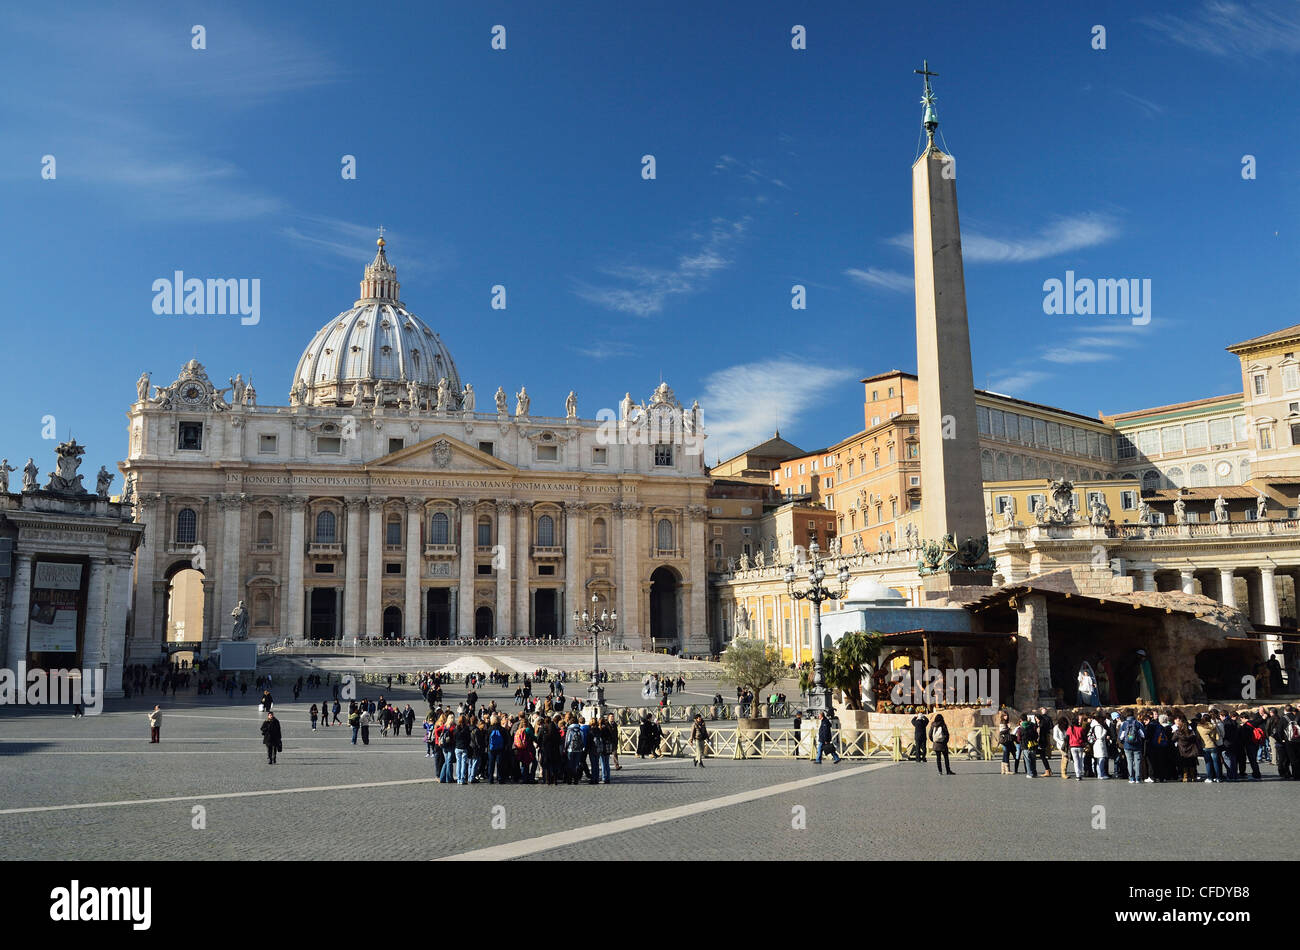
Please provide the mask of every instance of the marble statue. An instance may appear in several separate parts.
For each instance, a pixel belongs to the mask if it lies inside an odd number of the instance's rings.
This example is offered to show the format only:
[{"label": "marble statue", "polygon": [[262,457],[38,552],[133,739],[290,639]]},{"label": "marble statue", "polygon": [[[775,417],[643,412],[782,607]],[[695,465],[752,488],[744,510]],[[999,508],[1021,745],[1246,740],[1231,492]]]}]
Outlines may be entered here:
[{"label": "marble statue", "polygon": [[516,395],[516,409],[515,413],[516,417],[526,417],[529,415],[530,403],[530,398],[526,392],[526,387],[521,386],[521,390]]},{"label": "marble statue", "polygon": [[291,405],[300,405],[305,400],[307,388],[304,381],[299,379],[290,392],[290,401]]},{"label": "marble statue", "polygon": [[1256,500],[1256,512],[1258,521],[1267,519],[1267,498],[1261,491]]},{"label": "marble statue", "polygon": [[136,500],[135,491],[135,483],[136,479],[134,471],[127,477],[121,499],[122,503],[128,505],[134,505]]},{"label": "marble statue", "polygon": [[97,474],[96,493],[99,498],[105,500],[109,499],[109,488],[114,477],[102,464]]},{"label": "marble statue", "polygon": [[411,410],[418,410],[420,407],[419,390],[419,386],[413,379],[407,382],[407,397]]},{"label": "marble statue", "polygon": [[701,415],[701,411],[698,400],[694,400],[690,412],[691,423],[690,430],[692,434],[698,434],[701,430],[702,420]]},{"label": "marble statue", "polygon": [[37,481],[39,474],[38,468],[34,465],[33,458],[29,457],[23,471],[23,491],[25,492],[37,490]]},{"label": "marble statue", "polygon": [[383,406],[384,400],[384,381],[381,379],[375,382],[373,391],[374,405],[377,409]]},{"label": "marble statue", "polygon": [[1148,503],[1144,500],[1140,500],[1138,508],[1138,522],[1141,524],[1151,524],[1151,509]]},{"label": "marble statue", "polygon": [[729,557],[726,559],[727,571],[732,573],[736,570],[737,564],[735,557]]},{"label": "marble statue", "polygon": [[463,411],[472,412],[475,410],[475,395],[472,384],[466,383],[463,391],[461,395],[461,403]]},{"label": "marble statue", "polygon": [[231,613],[234,623],[232,629],[232,640],[246,640],[248,633],[248,611],[243,600],[239,600],[236,606]]},{"label": "marble statue", "polygon": [[1105,525],[1110,517],[1110,511],[1108,506],[1105,501],[1104,497],[1099,496],[1093,498],[1091,502],[1091,524],[1100,527]]},{"label": "marble statue", "polygon": [[1214,503],[1215,522],[1225,522],[1229,521],[1226,502],[1223,496],[1219,494]]},{"label": "marble statue", "polygon": [[147,402],[150,385],[150,374],[147,372],[143,372],[137,381],[137,402]]},{"label": "marble statue", "polygon": [[50,473],[45,490],[85,495],[86,491],[82,484],[83,476],[76,473],[86,449],[73,439],[56,446],[56,470]]},{"label": "marble statue", "polygon": [[1015,511],[1015,502],[1013,498],[1008,498],[1002,512],[1005,526],[1010,527],[1014,527],[1016,522]]},{"label": "marble statue", "polygon": [[740,560],[740,570],[749,570],[750,566],[750,558],[748,554],[742,553]]},{"label": "marble statue", "polygon": [[7,458],[0,459],[0,490],[4,493],[9,493],[9,474],[18,470],[14,467],[9,465]]},{"label": "marble statue", "polygon": [[995,519],[993,510],[991,506],[986,506],[986,510],[985,514],[986,518],[986,530],[991,533],[995,530]]},{"label": "marble statue", "polygon": [[766,558],[763,549],[760,547],[756,553],[754,559],[755,568],[763,569],[766,565]]},{"label": "marble statue", "polygon": [[508,414],[507,397],[503,387],[499,386],[494,397],[496,410],[499,415],[504,416]]},{"label": "marble statue", "polygon": [[1180,525],[1186,523],[1186,504],[1184,500],[1180,495],[1176,500],[1173,507],[1175,518],[1175,522]]},{"label": "marble statue", "polygon": [[234,378],[229,379],[231,394],[231,405],[242,405],[245,388],[245,384],[241,374],[237,373]]},{"label": "marble statue", "polygon": [[351,394],[354,406],[360,406],[363,398],[363,390],[361,382],[357,381],[353,385]]},{"label": "marble statue", "polygon": [[446,412],[449,407],[450,392],[447,378],[445,376],[440,378],[437,386],[436,403],[436,408],[438,412]]},{"label": "marble statue", "polygon": [[837,536],[830,539],[828,543],[828,547],[832,555],[839,555],[841,552],[841,538]]},{"label": "marble statue", "polygon": [[861,554],[863,550],[861,536],[856,534],[855,533],[853,540],[853,552],[856,554]]},{"label": "marble statue", "polygon": [[565,400],[566,412],[566,418],[571,419],[576,419],[577,415],[577,402],[575,393],[572,389]]},{"label": "marble statue", "polygon": [[629,391],[620,403],[620,419],[625,421],[629,420],[633,404]]}]

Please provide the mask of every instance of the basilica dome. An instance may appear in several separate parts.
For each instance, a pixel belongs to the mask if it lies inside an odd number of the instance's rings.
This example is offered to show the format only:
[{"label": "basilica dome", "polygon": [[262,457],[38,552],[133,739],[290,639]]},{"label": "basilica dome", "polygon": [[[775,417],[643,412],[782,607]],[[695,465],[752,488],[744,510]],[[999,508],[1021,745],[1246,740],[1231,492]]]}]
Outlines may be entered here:
[{"label": "basilica dome", "polygon": [[461,382],[450,353],[437,334],[401,304],[395,268],[386,259],[384,238],[379,238],[375,259],[365,268],[358,301],[318,330],[298,361],[290,395],[291,405],[337,406],[374,405],[376,394],[384,405],[415,404],[420,408],[435,402],[440,381],[445,379],[452,409],[460,406]]}]

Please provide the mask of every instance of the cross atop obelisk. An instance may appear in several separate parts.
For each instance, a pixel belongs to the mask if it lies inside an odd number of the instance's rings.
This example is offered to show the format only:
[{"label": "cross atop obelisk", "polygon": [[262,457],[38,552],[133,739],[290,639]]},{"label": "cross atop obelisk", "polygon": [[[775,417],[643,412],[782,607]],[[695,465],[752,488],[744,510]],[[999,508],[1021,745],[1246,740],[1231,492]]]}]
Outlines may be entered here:
[{"label": "cross atop obelisk", "polygon": [[919,70],[914,70],[914,74],[921,74],[924,78],[924,91],[921,103],[926,107],[923,119],[923,126],[927,133],[927,150],[934,147],[934,132],[938,124],[937,115],[934,109],[934,103],[935,97],[931,87],[930,78],[940,75],[928,70],[928,60],[923,60],[923,67]]}]

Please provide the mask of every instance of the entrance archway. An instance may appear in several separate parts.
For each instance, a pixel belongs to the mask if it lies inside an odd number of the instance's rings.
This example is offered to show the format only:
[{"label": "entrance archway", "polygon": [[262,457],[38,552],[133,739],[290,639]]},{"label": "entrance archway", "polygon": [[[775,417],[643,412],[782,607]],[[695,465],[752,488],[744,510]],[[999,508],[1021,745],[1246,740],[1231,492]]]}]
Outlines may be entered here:
[{"label": "entrance archway", "polygon": [[426,610],[427,624],[427,638],[433,640],[442,640],[450,638],[450,588],[429,588],[427,592],[427,606]]},{"label": "entrance archway", "polygon": [[680,590],[678,574],[670,568],[665,566],[657,569],[651,574],[650,603],[650,633],[653,640],[660,641],[676,641],[679,637],[678,614],[678,605]]},{"label": "entrance archway", "polygon": [[[162,638],[164,643],[187,642],[202,642],[205,638],[204,622],[206,606],[203,573],[193,567],[190,561],[179,563],[167,576],[167,588],[164,600]],[[173,658],[177,660],[193,660],[192,653],[177,653]]]},{"label": "entrance archway", "polygon": [[382,636],[386,639],[393,639],[400,638],[402,634],[402,612],[399,607],[391,605],[383,610],[382,625]]},{"label": "entrance archway", "polygon": [[338,617],[338,594],[336,588],[317,588],[311,589],[309,635],[311,639],[328,640],[335,639],[338,635],[337,625]]},{"label": "entrance archway", "polygon": [[493,637],[493,613],[491,608],[485,606],[477,608],[475,615],[475,639],[484,639]]}]

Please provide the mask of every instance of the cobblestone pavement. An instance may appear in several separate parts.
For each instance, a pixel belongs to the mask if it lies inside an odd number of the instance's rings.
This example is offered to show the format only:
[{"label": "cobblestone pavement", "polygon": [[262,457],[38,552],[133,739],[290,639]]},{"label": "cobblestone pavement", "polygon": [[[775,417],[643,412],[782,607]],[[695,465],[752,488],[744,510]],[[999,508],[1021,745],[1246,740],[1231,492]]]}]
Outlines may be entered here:
[{"label": "cobblestone pavement", "polygon": [[[937,859],[1292,858],[1300,838],[1291,822],[1270,817],[1289,814],[1298,787],[1274,780],[1240,785],[1135,785],[999,775],[999,763],[954,762],[955,777],[939,776],[931,765],[881,763],[712,760],[701,770],[685,759],[640,760],[625,756],[611,786],[445,786],[435,783],[418,735],[383,738],[375,728],[369,746],[351,746],[347,728],[311,731],[305,716],[312,697],[275,707],[283,722],[285,751],[276,766],[267,765],[258,732],[259,717],[251,704],[182,695],[164,703],[163,743],[148,744],[145,714],[155,697],[112,703],[103,715],[79,719],[42,709],[8,709],[0,719],[0,835],[10,859],[275,859],[436,858],[510,844],[522,858],[802,858]],[[594,826],[632,818],[632,827],[608,835]],[[845,777],[784,791],[783,783],[839,775]],[[423,711],[418,692],[396,690],[396,699]],[[15,812],[19,809],[77,804],[95,807]],[[716,802],[739,793],[762,795],[751,800]],[[533,839],[562,833],[570,838],[536,843]],[[694,813],[654,814],[683,806]]]}]

